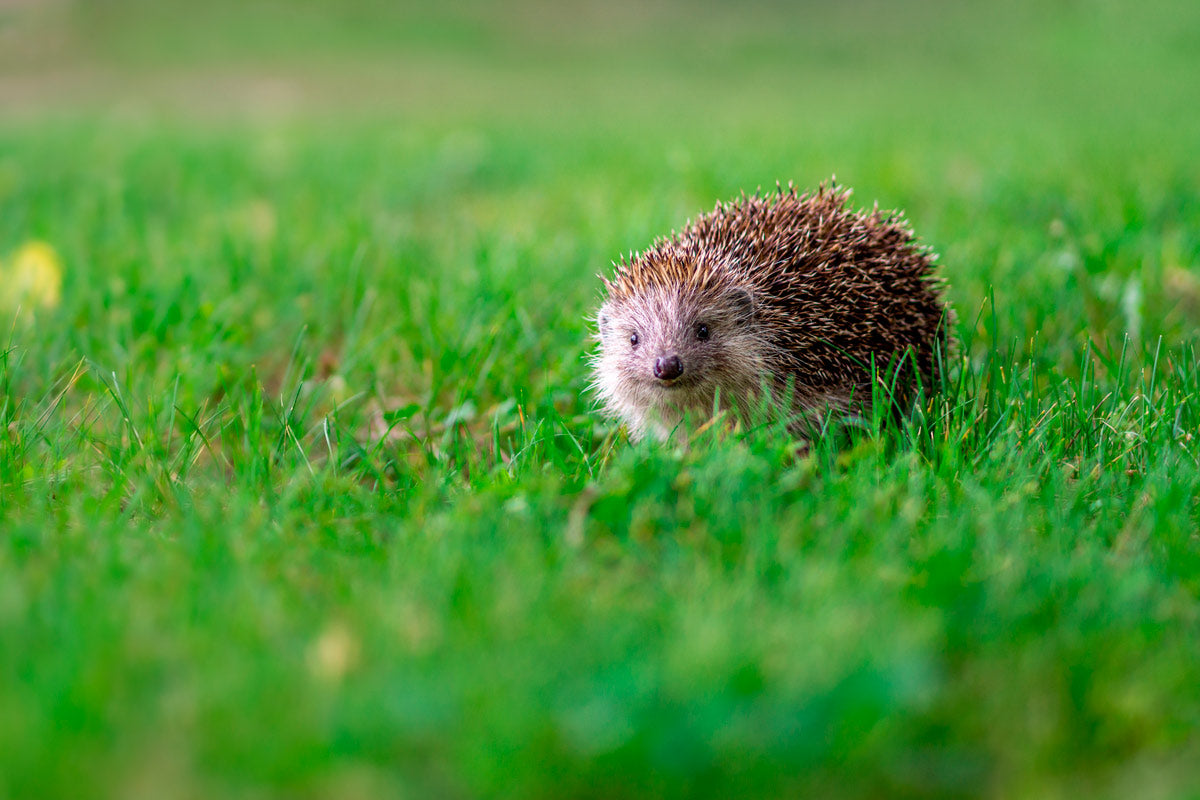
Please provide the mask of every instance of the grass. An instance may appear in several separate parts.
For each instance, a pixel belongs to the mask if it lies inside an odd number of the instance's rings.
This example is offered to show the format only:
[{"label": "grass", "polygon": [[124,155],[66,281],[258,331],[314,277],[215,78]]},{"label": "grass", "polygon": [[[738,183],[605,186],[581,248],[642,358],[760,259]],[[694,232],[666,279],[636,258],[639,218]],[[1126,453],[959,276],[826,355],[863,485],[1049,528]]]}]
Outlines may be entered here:
[{"label": "grass", "polygon": [[[259,3],[253,25],[271,27],[263,49],[219,3],[190,27],[135,1],[2,18],[37,58],[5,62],[14,113],[0,123],[0,270],[25,241],[50,242],[65,265],[60,305],[6,310],[0,354],[0,797],[713,796],[1189,796],[1200,779],[1200,694],[1194,678],[1200,632],[1200,223],[1197,90],[1190,78],[1200,17],[1189,4],[1052,6],[820,9],[594,10],[581,25],[530,4],[437,16],[358,2],[334,17]],[[835,173],[862,204],[901,207],[941,257],[962,339],[942,392],[910,419],[838,426],[804,458],[779,426],[706,430],[686,450],[632,444],[595,413],[585,389],[588,323],[607,264],[721,199],[781,180],[811,186]]]}]

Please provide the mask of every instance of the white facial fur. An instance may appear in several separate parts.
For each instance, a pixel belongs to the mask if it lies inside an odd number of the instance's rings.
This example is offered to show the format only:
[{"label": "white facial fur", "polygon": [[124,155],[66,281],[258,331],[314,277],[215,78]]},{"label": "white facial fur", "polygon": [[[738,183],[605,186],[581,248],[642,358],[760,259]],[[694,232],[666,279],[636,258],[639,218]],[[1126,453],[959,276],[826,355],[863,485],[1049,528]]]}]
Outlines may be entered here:
[{"label": "white facial fur", "polygon": [[[666,441],[687,413],[701,421],[710,417],[719,391],[721,407],[744,406],[758,393],[766,370],[762,340],[756,327],[752,296],[742,289],[732,289],[714,298],[697,297],[670,291],[653,291],[628,300],[608,300],[601,307],[597,318],[600,349],[593,362],[593,382],[607,412],[625,422],[634,440],[649,435]],[[677,357],[682,371],[676,378],[669,377],[677,368],[670,360]],[[656,378],[656,361],[661,368]]]}]

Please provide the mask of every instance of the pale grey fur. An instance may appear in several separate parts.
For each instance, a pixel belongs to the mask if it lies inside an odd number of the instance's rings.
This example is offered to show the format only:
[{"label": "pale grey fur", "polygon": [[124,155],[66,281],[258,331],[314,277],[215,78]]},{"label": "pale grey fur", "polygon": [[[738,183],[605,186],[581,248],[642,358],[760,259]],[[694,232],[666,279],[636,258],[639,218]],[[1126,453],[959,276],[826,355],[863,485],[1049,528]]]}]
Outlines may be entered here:
[{"label": "pale grey fur", "polygon": [[[600,348],[593,361],[593,384],[608,414],[625,422],[634,440],[649,435],[660,440],[668,439],[687,413],[704,420],[718,407],[745,410],[759,397],[764,377],[768,375],[766,341],[755,320],[752,295],[742,289],[733,289],[711,298],[661,288],[622,302],[605,301],[596,318]],[[655,359],[678,355],[684,370],[678,379],[666,383],[654,376]],[[697,339],[697,325],[708,327],[708,340]],[[639,344],[632,345],[629,337],[636,332]]]}]

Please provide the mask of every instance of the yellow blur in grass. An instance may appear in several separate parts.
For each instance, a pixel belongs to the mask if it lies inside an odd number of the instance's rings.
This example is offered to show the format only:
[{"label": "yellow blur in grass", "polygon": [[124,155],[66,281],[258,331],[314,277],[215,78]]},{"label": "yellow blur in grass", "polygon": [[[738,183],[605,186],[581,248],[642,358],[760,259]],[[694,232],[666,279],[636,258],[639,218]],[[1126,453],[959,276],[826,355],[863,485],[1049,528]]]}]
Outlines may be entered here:
[{"label": "yellow blur in grass", "polygon": [[29,241],[16,250],[11,256],[0,263],[0,310],[12,312],[20,308],[55,308],[60,303],[63,271],[61,259],[52,246],[42,241]]}]

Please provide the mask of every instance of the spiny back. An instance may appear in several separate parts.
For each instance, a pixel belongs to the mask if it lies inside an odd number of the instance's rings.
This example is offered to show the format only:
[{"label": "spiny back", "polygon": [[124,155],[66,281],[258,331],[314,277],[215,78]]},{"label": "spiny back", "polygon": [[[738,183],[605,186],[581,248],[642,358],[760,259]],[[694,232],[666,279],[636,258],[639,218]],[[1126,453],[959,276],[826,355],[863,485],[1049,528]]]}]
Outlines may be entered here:
[{"label": "spiny back", "polygon": [[713,211],[690,222],[682,231],[657,240],[647,251],[619,264],[613,282],[606,281],[610,298],[620,302],[657,289],[701,296],[739,285],[753,293],[758,324],[777,355],[775,369],[796,373],[815,389],[860,382],[873,359],[882,370],[889,359],[911,347],[923,377],[930,377],[933,347],[944,344],[948,322],[930,252],[918,243],[900,214],[892,212],[857,213],[849,207],[850,189],[822,186],[814,193],[799,194],[790,186],[765,196],[757,194],[717,205]]}]

